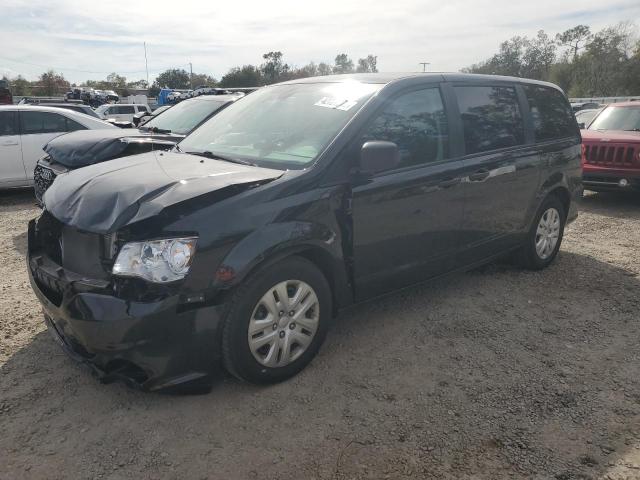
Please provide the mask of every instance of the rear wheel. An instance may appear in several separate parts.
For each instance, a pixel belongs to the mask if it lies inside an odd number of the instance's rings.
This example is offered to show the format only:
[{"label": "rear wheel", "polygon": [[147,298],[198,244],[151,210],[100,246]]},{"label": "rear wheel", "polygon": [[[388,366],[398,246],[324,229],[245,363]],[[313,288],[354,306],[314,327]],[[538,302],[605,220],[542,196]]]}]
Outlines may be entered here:
[{"label": "rear wheel", "polygon": [[546,268],[555,258],[559,250],[563,236],[566,219],[566,214],[564,206],[558,197],[554,195],[550,195],[544,201],[538,211],[532,226],[522,247],[520,253],[519,263],[524,267],[529,269],[536,270]]},{"label": "rear wheel", "polygon": [[292,257],[259,271],[250,277],[233,297],[225,319],[223,335],[223,354],[226,369],[238,378],[253,383],[274,383],[287,379],[301,371],[315,356],[325,337],[332,309],[330,288],[322,272],[310,262],[300,257]]}]

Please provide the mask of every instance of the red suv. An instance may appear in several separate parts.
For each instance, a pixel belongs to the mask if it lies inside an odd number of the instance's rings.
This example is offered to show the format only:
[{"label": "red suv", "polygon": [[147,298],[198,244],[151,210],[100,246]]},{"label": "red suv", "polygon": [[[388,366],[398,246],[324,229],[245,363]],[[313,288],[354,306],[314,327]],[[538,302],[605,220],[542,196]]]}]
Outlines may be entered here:
[{"label": "red suv", "polygon": [[582,130],[583,146],[583,184],[587,189],[596,191],[618,189],[629,189],[634,188],[640,191],[640,102],[623,102],[609,105],[598,114],[587,130]]}]

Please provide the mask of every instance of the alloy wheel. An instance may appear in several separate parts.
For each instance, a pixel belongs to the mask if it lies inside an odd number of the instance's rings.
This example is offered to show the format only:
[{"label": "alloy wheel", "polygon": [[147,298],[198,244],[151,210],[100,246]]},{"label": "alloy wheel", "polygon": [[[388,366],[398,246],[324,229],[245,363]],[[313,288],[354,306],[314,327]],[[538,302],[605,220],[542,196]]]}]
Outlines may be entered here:
[{"label": "alloy wheel", "polygon": [[556,208],[551,207],[544,212],[540,219],[536,232],[535,241],[536,253],[540,259],[545,260],[551,256],[555,249],[559,238],[561,223],[560,214]]},{"label": "alloy wheel", "polygon": [[292,363],[304,353],[312,342],[318,328],[320,311],[318,297],[311,286],[301,280],[289,280],[279,283],[269,289],[258,302],[253,310],[248,329],[248,342],[252,355],[261,365],[272,368],[283,367]]}]

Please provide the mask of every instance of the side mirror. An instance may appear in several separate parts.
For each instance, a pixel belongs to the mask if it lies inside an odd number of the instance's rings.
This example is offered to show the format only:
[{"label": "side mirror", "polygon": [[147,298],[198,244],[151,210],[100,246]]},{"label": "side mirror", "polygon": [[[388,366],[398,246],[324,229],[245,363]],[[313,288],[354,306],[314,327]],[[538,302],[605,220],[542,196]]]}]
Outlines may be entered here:
[{"label": "side mirror", "polygon": [[580,122],[579,121],[578,126],[581,129],[585,129],[585,127],[586,127],[584,122]]},{"label": "side mirror", "polygon": [[395,143],[386,141],[367,141],[362,147],[360,155],[360,168],[363,173],[373,174],[382,171],[392,169],[400,163],[400,158],[398,146]]}]

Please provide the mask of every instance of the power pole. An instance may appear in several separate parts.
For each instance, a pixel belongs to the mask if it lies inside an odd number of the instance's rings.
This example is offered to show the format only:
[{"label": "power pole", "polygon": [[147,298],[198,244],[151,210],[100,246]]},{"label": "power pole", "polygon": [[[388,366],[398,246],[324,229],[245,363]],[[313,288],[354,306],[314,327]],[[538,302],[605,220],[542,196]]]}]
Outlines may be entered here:
[{"label": "power pole", "polygon": [[191,90],[193,90],[193,75],[192,68],[192,64],[191,62],[189,63],[190,67],[190,80]]},{"label": "power pole", "polygon": [[146,73],[147,89],[151,88],[150,87],[149,82],[149,77],[148,64],[147,57],[146,42],[144,42],[144,46],[145,60]]},{"label": "power pole", "polygon": [[423,73],[427,72],[426,71],[426,66],[431,64],[428,62],[420,62],[419,64],[423,66]]}]

